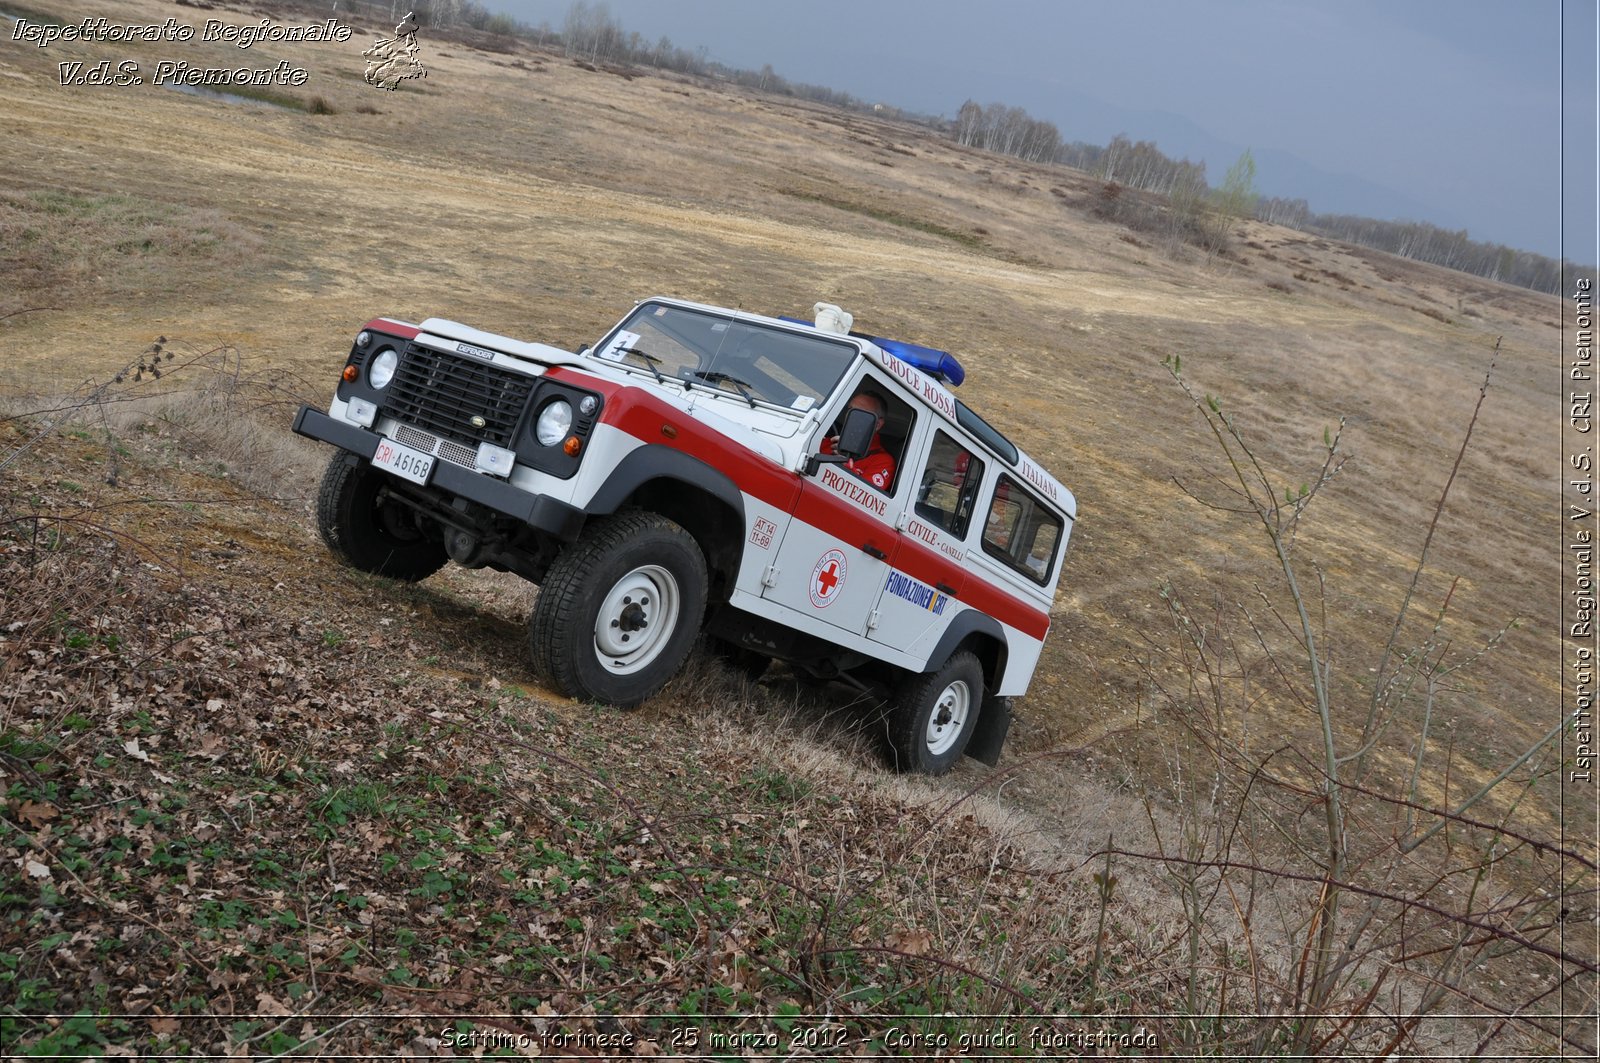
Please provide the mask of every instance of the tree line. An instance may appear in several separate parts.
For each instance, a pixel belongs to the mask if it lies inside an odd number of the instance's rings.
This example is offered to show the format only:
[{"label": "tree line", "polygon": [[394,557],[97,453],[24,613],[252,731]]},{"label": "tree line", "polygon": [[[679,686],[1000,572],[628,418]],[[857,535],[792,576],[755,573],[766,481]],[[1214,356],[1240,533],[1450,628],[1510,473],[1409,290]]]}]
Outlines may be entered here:
[{"label": "tree line", "polygon": [[[1214,206],[1221,197],[1231,199],[1223,213],[1236,215],[1242,189],[1209,188],[1204,163],[1170,158],[1151,141],[1134,142],[1120,133],[1105,147],[1079,142],[1063,143],[1054,124],[1033,119],[1023,109],[1002,104],[980,105],[969,99],[962,106],[951,130],[956,142],[1037,162],[1050,162],[1081,170],[1107,182],[1168,198],[1175,217],[1186,222],[1193,218],[1197,202],[1208,197]],[[1260,220],[1537,291],[1562,295],[1575,276],[1596,277],[1596,270],[1502,244],[1470,239],[1466,230],[1448,230],[1430,223],[1410,220],[1382,220],[1353,215],[1314,213],[1304,198],[1253,197],[1253,216]],[[1122,217],[1122,211],[1112,211],[1109,216]]]},{"label": "tree line", "polygon": [[[359,11],[368,17],[396,22],[409,11],[418,25],[425,28],[474,30],[505,38],[516,38],[540,48],[560,49],[567,58],[591,64],[620,64],[640,66],[732,82],[762,91],[803,98],[835,107],[864,111],[883,109],[830,87],[790,81],[777,74],[769,64],[756,71],[731,67],[710,58],[704,45],[690,48],[676,44],[665,34],[652,41],[636,31],[627,31],[605,3],[578,0],[569,6],[559,31],[545,21],[533,26],[502,13],[492,13],[475,0],[333,0],[333,13]],[[933,127],[941,126],[942,119],[896,111],[895,115]]]},{"label": "tree line", "polygon": [[[1414,221],[1386,221],[1344,214],[1308,214],[1299,229],[1327,237],[1389,252],[1396,255],[1551,294],[1561,294],[1576,276],[1595,277],[1595,269],[1575,266],[1543,255],[1515,249],[1506,245],[1470,239],[1466,230],[1448,230],[1430,223]],[[1569,280],[1563,282],[1563,265]]]},{"label": "tree line", "polygon": [[1449,230],[1431,223],[1409,220],[1380,220],[1350,214],[1314,213],[1302,198],[1262,198],[1255,214],[1260,220],[1494,280],[1547,293],[1562,294],[1578,276],[1596,277],[1596,269],[1495,243],[1470,239],[1467,230]]},{"label": "tree line", "polygon": [[464,28],[506,37],[527,36],[527,28],[508,15],[491,12],[475,0],[333,0],[332,11],[337,16],[341,9],[348,12],[360,10],[368,17],[396,24],[409,12],[420,27]]},{"label": "tree line", "polygon": [[[1088,173],[1109,184],[1166,198],[1182,227],[1196,234],[1199,214],[1213,207],[1225,216],[1237,216],[1241,203],[1248,201],[1257,219],[1538,291],[1563,294],[1566,276],[1596,276],[1595,270],[1504,245],[1472,240],[1465,230],[1451,231],[1425,222],[1380,220],[1351,215],[1314,213],[1304,198],[1255,197],[1250,186],[1211,188],[1203,161],[1170,158],[1153,142],[1119,135],[1103,146],[1078,141],[1066,142],[1055,123],[1035,118],[1021,108],[1000,103],[980,104],[968,98],[952,120],[896,111],[898,117],[946,132],[959,144],[1039,163],[1062,165]],[[337,0],[370,13],[413,11],[420,25],[467,28],[498,35],[520,37],[541,47],[560,47],[568,58],[589,63],[623,63],[720,79],[756,89],[858,111],[873,111],[873,105],[829,87],[789,81],[767,64],[757,71],[730,67],[709,58],[705,47],[685,48],[664,35],[652,41],[625,29],[604,1],[574,0],[559,32],[546,23],[534,27],[490,11],[472,0]]]},{"label": "tree line", "polygon": [[969,99],[961,106],[954,124],[953,134],[957,142],[962,145],[1014,156],[1035,162],[1055,162],[1063,145],[1060,134],[1054,123],[1032,118],[1021,108],[996,103],[985,107]]},{"label": "tree line", "polygon": [[557,34],[544,27],[539,32],[561,46],[567,57],[595,64],[603,62],[632,64],[721,79],[761,91],[796,97],[852,110],[870,110],[870,105],[848,94],[823,86],[791,81],[777,74],[769,64],[756,71],[731,67],[709,58],[703,46],[691,50],[675,44],[664,34],[653,42],[636,32],[626,31],[605,2],[591,3],[586,0],[576,0],[568,9],[561,31]]}]

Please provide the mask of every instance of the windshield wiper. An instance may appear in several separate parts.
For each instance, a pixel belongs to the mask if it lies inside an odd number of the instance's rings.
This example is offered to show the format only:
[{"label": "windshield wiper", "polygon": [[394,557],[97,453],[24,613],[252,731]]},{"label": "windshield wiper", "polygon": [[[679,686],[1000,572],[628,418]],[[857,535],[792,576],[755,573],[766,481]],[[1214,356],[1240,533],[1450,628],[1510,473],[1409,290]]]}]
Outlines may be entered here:
[{"label": "windshield wiper", "polygon": [[642,350],[632,347],[620,347],[616,349],[618,353],[632,355],[644,360],[654,376],[657,383],[665,385],[665,378],[655,366],[662,364],[663,360]]},{"label": "windshield wiper", "polygon": [[700,379],[712,384],[730,383],[747,402],[751,408],[756,408],[756,402],[748,389],[749,383],[722,371],[707,371],[693,370],[686,375]]}]

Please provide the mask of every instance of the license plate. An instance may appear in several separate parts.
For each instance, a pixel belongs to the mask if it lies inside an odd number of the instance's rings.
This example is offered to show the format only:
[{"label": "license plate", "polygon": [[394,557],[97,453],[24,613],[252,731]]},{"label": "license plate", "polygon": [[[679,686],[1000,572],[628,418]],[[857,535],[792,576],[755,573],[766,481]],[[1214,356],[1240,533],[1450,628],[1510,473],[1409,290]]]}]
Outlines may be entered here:
[{"label": "license plate", "polygon": [[372,460],[374,465],[402,478],[418,484],[426,484],[435,460],[434,456],[387,440],[379,443]]}]

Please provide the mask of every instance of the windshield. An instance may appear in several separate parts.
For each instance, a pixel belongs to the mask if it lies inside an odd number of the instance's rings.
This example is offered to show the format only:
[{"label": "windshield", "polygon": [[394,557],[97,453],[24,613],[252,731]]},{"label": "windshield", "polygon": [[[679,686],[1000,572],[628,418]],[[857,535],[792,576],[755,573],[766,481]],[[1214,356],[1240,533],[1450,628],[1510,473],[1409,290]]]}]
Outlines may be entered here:
[{"label": "windshield", "polygon": [[645,302],[594,352],[596,357],[682,384],[686,389],[705,388],[738,398],[754,406],[759,401],[802,412],[820,404],[833,390],[859,352],[855,345],[821,335],[762,326],[699,310]]}]

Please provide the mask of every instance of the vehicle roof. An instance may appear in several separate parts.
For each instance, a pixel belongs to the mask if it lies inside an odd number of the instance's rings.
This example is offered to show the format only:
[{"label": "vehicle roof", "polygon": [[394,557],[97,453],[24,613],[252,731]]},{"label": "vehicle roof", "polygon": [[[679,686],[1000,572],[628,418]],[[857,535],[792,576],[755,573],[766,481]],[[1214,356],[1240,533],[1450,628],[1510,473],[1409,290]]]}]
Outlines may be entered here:
[{"label": "vehicle roof", "polygon": [[[893,356],[865,337],[859,335],[822,332],[827,336],[854,344],[868,360],[875,363],[900,385],[903,393],[939,414],[985,451],[1013,469],[1019,476],[1048,502],[1061,510],[1069,520],[1076,520],[1076,498],[1069,489],[1005,436],[1001,435],[941,383],[908,363]],[[667,296],[654,296],[639,300],[638,304],[657,303],[727,315],[732,319],[788,332],[818,332],[814,325]],[[985,440],[961,414],[962,409],[1013,447],[1016,453],[1015,461]]]}]

